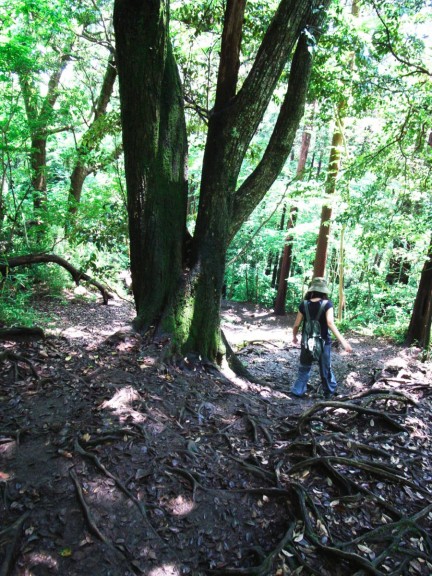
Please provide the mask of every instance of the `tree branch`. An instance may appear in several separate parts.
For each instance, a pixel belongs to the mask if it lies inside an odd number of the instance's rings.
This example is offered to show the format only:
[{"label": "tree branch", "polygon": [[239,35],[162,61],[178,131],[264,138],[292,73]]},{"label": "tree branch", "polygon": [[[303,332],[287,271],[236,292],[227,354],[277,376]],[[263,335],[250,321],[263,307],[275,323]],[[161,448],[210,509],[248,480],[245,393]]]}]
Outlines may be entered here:
[{"label": "tree branch", "polygon": [[105,287],[99,282],[93,279],[85,273],[80,271],[63,258],[54,254],[48,254],[43,253],[39,254],[31,254],[14,257],[6,260],[0,261],[0,272],[5,276],[10,268],[26,265],[31,265],[41,263],[55,263],[66,269],[71,275],[76,284],[78,285],[82,279],[100,290],[105,305],[108,301],[112,296]]},{"label": "tree branch", "polygon": [[294,55],[290,73],[288,87],[278,118],[268,145],[260,162],[254,171],[239,188],[235,194],[233,216],[230,233],[231,240],[239,229],[243,222],[262,198],[281,172],[291,148],[299,122],[304,112],[304,107],[312,65],[312,58],[305,33],[299,41]]}]

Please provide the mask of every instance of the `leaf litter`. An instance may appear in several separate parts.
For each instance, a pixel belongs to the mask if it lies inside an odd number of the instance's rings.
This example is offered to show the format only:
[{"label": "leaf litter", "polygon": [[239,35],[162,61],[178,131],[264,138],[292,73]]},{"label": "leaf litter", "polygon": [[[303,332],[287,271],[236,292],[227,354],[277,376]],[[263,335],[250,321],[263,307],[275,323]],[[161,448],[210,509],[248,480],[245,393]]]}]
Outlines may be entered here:
[{"label": "leaf litter", "polygon": [[291,345],[292,316],[277,318],[270,311],[246,304],[224,303],[223,330],[256,381],[252,383],[190,357],[172,366],[160,359],[166,342],[150,342],[129,328],[134,311],[127,304],[115,302],[107,306],[75,301],[65,307],[48,300],[37,304],[56,318],[55,329],[42,340],[3,343],[12,354],[0,365],[0,575],[23,576],[29,574],[112,575],[299,574],[401,574],[428,575],[432,573],[431,363],[421,362],[418,350],[401,348],[383,340],[350,335],[355,355],[348,356],[335,349],[332,360],[339,383],[339,396],[324,402],[316,369],[307,398],[298,401],[288,393],[296,373],[299,351]]}]

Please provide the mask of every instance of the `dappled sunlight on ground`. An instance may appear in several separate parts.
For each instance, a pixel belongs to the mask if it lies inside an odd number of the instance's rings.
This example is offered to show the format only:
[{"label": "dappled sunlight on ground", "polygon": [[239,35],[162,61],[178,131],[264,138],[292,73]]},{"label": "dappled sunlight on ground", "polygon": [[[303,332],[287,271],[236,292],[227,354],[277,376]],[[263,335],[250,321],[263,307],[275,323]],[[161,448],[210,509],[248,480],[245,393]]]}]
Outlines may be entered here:
[{"label": "dappled sunlight on ground", "polygon": [[109,410],[118,417],[121,422],[122,422],[130,418],[135,422],[142,423],[146,421],[145,416],[140,412],[134,409],[133,404],[142,401],[142,399],[138,391],[131,387],[129,386],[116,391],[110,400],[105,400],[101,405],[101,409],[105,409]]},{"label": "dappled sunlight on ground", "polygon": [[[53,307],[63,334],[78,327],[82,337],[67,339],[50,336],[42,341],[16,345],[13,350],[32,361],[37,378],[26,363],[0,364],[2,387],[0,453],[8,468],[0,470],[0,529],[8,550],[14,550],[6,573],[110,576],[192,576],[209,573],[270,574],[318,573],[323,576],[342,576],[362,570],[396,574],[400,562],[408,557],[407,571],[423,576],[432,573],[429,565],[432,511],[428,506],[432,485],[430,448],[432,364],[419,362],[417,351],[355,334],[347,334],[355,354],[346,354],[334,345],[332,359],[340,394],[334,402],[322,402],[318,370],[314,367],[307,398],[295,399],[288,394],[298,368],[299,348],[291,345],[293,315],[276,319],[270,312],[251,305],[231,304],[223,312],[223,328],[256,382],[239,378],[227,366],[221,372],[208,363],[195,361],[166,364],[160,357],[161,347],[122,327],[132,315],[128,308],[71,302],[70,307]],[[395,508],[411,518],[428,539],[414,532],[405,538]],[[395,538],[405,542],[406,554],[390,547]],[[389,528],[382,543],[373,537],[375,528],[385,532]],[[346,563],[347,552],[362,562]],[[383,557],[380,567],[372,565],[373,558]]]},{"label": "dappled sunlight on ground", "polygon": [[179,568],[174,565],[164,565],[157,568],[153,569],[148,572],[148,576],[181,576],[181,572],[180,572]]}]

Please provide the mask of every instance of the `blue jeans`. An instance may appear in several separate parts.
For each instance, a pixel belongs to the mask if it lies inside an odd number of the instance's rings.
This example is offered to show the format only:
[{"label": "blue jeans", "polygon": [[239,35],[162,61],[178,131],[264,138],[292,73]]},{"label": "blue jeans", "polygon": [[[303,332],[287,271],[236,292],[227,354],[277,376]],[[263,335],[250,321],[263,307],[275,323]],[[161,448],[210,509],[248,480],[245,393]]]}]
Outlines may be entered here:
[{"label": "blue jeans", "polygon": [[[318,362],[320,371],[321,380],[323,391],[325,395],[332,394],[336,391],[337,383],[331,367],[331,344],[325,344],[323,352]],[[313,364],[310,365],[300,364],[298,372],[297,378],[291,391],[293,395],[302,396],[306,393],[307,385]]]}]

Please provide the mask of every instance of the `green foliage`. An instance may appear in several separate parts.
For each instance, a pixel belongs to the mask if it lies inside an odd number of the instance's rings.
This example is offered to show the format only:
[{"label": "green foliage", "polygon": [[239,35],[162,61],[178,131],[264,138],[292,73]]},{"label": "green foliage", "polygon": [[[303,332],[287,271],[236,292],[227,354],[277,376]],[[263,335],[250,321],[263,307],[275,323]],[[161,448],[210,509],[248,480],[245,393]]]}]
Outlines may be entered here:
[{"label": "green foliage", "polygon": [[35,312],[31,305],[31,295],[25,292],[21,292],[15,288],[11,291],[6,284],[0,292],[0,326],[33,326],[37,324],[40,318],[39,314]]},{"label": "green foliage", "polygon": [[416,292],[416,287],[403,285],[389,286],[378,280],[375,284],[364,282],[347,287],[345,294],[346,302],[346,311],[341,326],[348,328],[390,337],[397,341],[402,342],[409,322],[412,309],[412,305]]},{"label": "green foliage", "polygon": [[33,298],[40,298],[42,294],[61,298],[65,286],[71,283],[65,270],[55,265],[49,264],[47,265],[39,265],[26,268],[17,268],[10,271],[0,284],[0,325],[11,326],[23,325],[28,326],[42,323],[46,323],[47,319],[43,314],[36,311],[32,306]]},{"label": "green foliage", "polygon": [[[287,240],[287,214],[281,227],[283,208],[298,207],[297,224],[291,232],[293,259],[286,300],[286,311],[295,312],[311,276],[324,193],[335,106],[346,100],[343,162],[333,206],[327,274],[337,307],[341,229],[345,230],[344,260],[346,311],[340,326],[401,339],[408,323],[428,240],[432,215],[431,174],[432,148],[427,142],[432,129],[431,45],[426,33],[431,24],[430,6],[420,0],[370,2],[364,2],[355,18],[340,1],[333,2],[326,31],[317,47],[313,45],[313,31],[309,31],[315,64],[305,125],[312,125],[312,140],[303,181],[294,182],[301,141],[300,129],[292,153],[278,181],[235,238],[227,254],[226,297],[272,307],[276,293],[273,270]],[[112,156],[120,141],[117,98],[89,130],[111,46],[109,36],[112,1],[21,0],[1,5],[0,68],[0,153],[2,184],[0,191],[0,253],[8,256],[46,250],[56,252],[90,274],[115,286],[120,272],[128,267],[128,231],[122,179],[123,166]],[[193,232],[198,203],[206,122],[213,105],[225,3],[220,0],[171,2],[173,46],[184,84],[189,136],[189,230]],[[59,295],[71,278],[58,266],[40,266],[12,272],[3,282],[0,297],[0,322],[32,323],[30,301],[33,289]],[[249,69],[261,37],[278,2],[248,1],[240,69],[239,88]],[[47,209],[35,211],[30,169],[31,135],[37,128],[47,132]],[[286,85],[284,77],[246,156],[239,178],[239,184],[255,169],[267,145]],[[75,216],[70,215],[68,201],[71,173],[78,159],[91,168]],[[59,85],[54,106],[38,117],[52,76],[64,51],[66,68]],[[393,261],[408,266],[408,284],[386,282]],[[34,106],[33,117],[28,117],[29,103]],[[24,99],[23,85],[27,85],[28,101]]]}]

